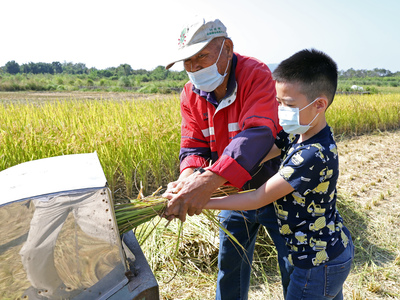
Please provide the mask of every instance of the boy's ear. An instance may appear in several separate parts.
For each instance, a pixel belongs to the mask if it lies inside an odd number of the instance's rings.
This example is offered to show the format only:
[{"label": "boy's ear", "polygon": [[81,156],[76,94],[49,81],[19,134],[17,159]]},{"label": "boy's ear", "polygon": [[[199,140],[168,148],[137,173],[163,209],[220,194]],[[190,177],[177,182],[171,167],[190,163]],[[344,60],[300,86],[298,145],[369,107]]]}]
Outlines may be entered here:
[{"label": "boy's ear", "polygon": [[326,110],[328,106],[329,102],[327,98],[325,97],[327,96],[323,96],[321,97],[316,101],[316,105],[318,112],[321,112]]}]

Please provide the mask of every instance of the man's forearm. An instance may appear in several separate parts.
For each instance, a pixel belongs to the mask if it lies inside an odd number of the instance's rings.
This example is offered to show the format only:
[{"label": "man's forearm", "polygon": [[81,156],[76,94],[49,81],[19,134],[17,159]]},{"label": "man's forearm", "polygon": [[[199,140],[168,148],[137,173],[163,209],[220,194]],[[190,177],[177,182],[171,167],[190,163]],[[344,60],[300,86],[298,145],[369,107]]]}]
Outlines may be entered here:
[{"label": "man's forearm", "polygon": [[203,172],[196,171],[196,168],[186,168],[180,175],[178,179],[178,181],[184,180],[186,178],[192,175],[195,176],[201,175],[203,177],[199,180],[205,181],[205,182],[213,191],[220,186],[224,184],[227,180],[221,176],[211,171],[207,170],[208,168],[203,169]]},{"label": "man's forearm", "polygon": [[208,170],[207,170],[203,173],[198,175],[204,177],[201,179],[204,179],[206,185],[208,186],[211,193],[215,191],[215,190],[226,182],[228,181],[224,178],[225,177],[220,176],[213,172]]}]

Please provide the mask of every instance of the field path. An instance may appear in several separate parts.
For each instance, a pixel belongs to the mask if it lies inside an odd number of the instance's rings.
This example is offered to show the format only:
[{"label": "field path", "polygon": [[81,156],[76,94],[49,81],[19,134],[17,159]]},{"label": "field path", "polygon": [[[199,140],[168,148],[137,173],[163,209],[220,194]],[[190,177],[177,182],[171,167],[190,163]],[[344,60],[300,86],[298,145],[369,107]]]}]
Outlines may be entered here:
[{"label": "field path", "polygon": [[400,299],[400,155],[398,150],[400,141],[400,129],[392,132],[386,132],[345,139],[338,142],[340,170],[338,189],[338,194],[348,198],[354,205],[357,211],[363,215],[366,221],[359,225],[353,234],[353,239],[355,239],[356,253],[355,267],[346,283],[345,290],[346,299]]}]

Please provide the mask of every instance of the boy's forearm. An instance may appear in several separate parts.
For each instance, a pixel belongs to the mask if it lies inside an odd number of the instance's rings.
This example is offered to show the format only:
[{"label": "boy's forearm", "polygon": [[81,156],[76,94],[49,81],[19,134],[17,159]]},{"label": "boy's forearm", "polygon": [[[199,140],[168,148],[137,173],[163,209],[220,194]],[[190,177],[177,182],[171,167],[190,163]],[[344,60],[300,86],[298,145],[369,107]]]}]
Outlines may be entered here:
[{"label": "boy's forearm", "polygon": [[281,154],[281,149],[280,149],[274,144],[267,155],[264,158],[260,163],[260,165],[265,162],[278,156]]},{"label": "boy's forearm", "polygon": [[247,192],[239,194],[236,194],[228,196],[213,198],[212,197],[205,207],[207,209],[230,210],[247,210],[256,209],[263,206],[257,198],[256,193],[257,195],[257,190],[255,191]]},{"label": "boy's forearm", "polygon": [[232,210],[252,210],[257,209],[273,202],[285,196],[290,193],[294,190],[289,183],[285,180],[278,174],[276,174],[259,188],[254,191],[241,193],[228,196],[224,197],[215,198],[211,198],[204,208],[207,209]]}]

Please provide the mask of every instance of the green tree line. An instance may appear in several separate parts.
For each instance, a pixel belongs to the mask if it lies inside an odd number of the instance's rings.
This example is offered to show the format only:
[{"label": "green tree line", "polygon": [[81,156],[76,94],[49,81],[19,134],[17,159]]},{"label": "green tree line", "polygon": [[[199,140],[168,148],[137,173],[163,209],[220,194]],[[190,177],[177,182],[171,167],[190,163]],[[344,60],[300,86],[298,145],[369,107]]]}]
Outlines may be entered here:
[{"label": "green tree line", "polygon": [[46,63],[41,62],[35,63],[31,62],[20,65],[13,60],[6,63],[4,66],[0,67],[0,73],[13,75],[20,74],[71,74],[69,75],[86,74],[93,78],[107,78],[116,79],[122,76],[129,76],[133,75],[140,76],[140,81],[144,82],[164,80],[185,80],[188,78],[185,71],[174,71],[166,70],[164,66],[158,66],[153,70],[150,71],[143,69],[134,70],[129,64],[122,64],[117,67],[112,67],[105,69],[89,68],[83,63],[78,63],[66,62],[62,63],[58,62]]},{"label": "green tree line", "polygon": [[[63,91],[86,90],[96,90],[117,92],[122,91],[133,91],[141,93],[167,93],[180,92],[184,84],[189,80],[185,71],[176,71],[166,70],[164,66],[158,66],[152,70],[139,69],[135,70],[128,64],[122,64],[117,67],[111,67],[106,69],[88,68],[84,63],[60,62],[45,63],[41,62],[37,63],[32,62],[20,65],[14,61],[10,61],[0,68],[0,91]],[[385,69],[376,68],[372,70],[358,70],[350,69],[346,71],[339,71],[339,77],[338,92],[354,92],[353,85],[361,86],[363,91],[368,93],[389,92],[397,91],[400,86],[400,72],[393,73]]]},{"label": "green tree line", "polygon": [[342,70],[339,71],[339,78],[343,79],[348,78],[356,78],[377,77],[400,77],[400,71],[393,73],[389,70],[388,70],[381,68],[375,68],[372,70],[364,70],[366,69],[355,70],[351,68],[347,70],[346,71]]},{"label": "green tree line", "polygon": [[[112,67],[105,69],[87,68],[84,63],[78,63],[66,62],[62,63],[58,62],[46,63],[41,62],[35,63],[31,62],[20,65],[13,60],[6,63],[4,66],[0,67],[0,72],[11,74],[15,75],[19,73],[34,74],[88,74],[88,75],[93,73],[98,77],[104,77],[108,78],[114,76],[123,76],[138,75],[147,76],[149,80],[162,80],[166,79],[177,80],[182,80],[187,79],[186,73],[183,71],[179,72],[166,70],[163,66],[157,66],[154,70],[150,71],[143,69],[134,70],[129,64],[122,64],[117,67]],[[372,70],[367,70],[363,69],[357,70],[351,68],[347,70],[339,70],[339,78],[343,79],[350,78],[381,77],[400,77],[400,71],[393,73],[389,70],[381,68],[375,68]]]}]

